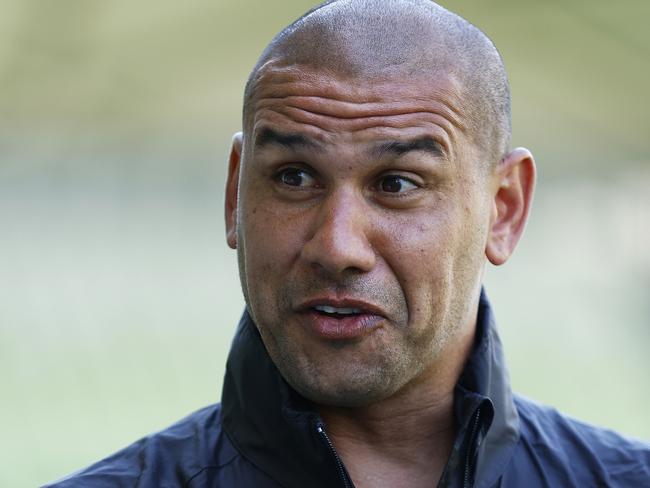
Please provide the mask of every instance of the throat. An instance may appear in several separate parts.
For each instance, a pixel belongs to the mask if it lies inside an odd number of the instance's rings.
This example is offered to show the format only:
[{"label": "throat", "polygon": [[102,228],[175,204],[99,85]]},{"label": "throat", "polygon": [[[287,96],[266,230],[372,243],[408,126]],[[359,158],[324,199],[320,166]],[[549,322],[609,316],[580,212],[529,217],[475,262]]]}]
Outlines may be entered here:
[{"label": "throat", "polygon": [[375,488],[400,486],[419,487],[437,486],[451,453],[457,429],[453,416],[453,397],[449,404],[418,410],[411,409],[402,413],[382,418],[376,417],[377,412],[351,412],[358,409],[332,409],[326,408],[321,411],[329,436],[357,488],[371,487]]},{"label": "throat", "polygon": [[356,488],[392,488],[396,486],[407,486],[415,488],[437,486],[441,478],[451,453],[455,434],[454,429],[440,432],[426,443],[411,443],[407,445],[397,442],[387,445],[373,445],[341,436],[331,436],[333,444],[346,468]]}]

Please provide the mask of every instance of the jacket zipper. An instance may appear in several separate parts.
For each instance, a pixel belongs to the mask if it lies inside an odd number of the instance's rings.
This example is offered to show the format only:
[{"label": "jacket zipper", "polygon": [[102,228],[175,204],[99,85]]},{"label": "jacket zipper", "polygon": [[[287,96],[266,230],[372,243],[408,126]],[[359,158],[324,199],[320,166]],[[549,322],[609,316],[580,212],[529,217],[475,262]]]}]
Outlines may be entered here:
[{"label": "jacket zipper", "polygon": [[480,407],[478,407],[474,415],[474,416],[470,433],[469,441],[467,445],[465,460],[464,478],[463,485],[464,488],[471,488],[470,481],[471,460],[472,460],[474,448],[474,444],[476,439],[479,424],[480,414]]},{"label": "jacket zipper", "polygon": [[322,438],[329,449],[335,460],[340,478],[345,488],[354,488],[353,484],[349,479],[342,462],[322,424],[318,424],[316,427],[317,432]]}]

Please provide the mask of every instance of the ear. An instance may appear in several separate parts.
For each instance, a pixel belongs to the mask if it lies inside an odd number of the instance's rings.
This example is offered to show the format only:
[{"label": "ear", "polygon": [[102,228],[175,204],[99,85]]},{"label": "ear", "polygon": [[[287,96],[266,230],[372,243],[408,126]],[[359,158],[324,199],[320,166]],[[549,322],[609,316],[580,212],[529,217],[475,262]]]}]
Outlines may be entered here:
[{"label": "ear", "polygon": [[503,158],[495,172],[495,191],[489,233],[486,246],[486,256],[493,265],[501,265],[511,256],[523,232],[528,216],[533,197],[536,175],[535,165],[532,154],[525,148],[517,148]]},{"label": "ear", "polygon": [[243,136],[240,131],[233,136],[229,160],[228,174],[227,179],[225,193],[225,211],[226,235],[228,246],[233,249],[237,248],[237,211],[238,203],[239,175],[241,163],[242,147]]}]

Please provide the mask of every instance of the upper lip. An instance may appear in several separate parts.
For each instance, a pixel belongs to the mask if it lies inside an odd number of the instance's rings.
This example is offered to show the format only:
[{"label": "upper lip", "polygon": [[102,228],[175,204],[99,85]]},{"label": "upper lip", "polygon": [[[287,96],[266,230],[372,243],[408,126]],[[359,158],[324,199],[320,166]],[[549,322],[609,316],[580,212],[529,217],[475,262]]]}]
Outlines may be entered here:
[{"label": "upper lip", "polygon": [[382,308],[365,300],[353,298],[328,297],[324,296],[309,299],[300,303],[295,309],[299,312],[307,312],[319,305],[325,305],[337,308],[356,308],[361,310],[361,313],[381,316],[385,317],[386,314]]}]

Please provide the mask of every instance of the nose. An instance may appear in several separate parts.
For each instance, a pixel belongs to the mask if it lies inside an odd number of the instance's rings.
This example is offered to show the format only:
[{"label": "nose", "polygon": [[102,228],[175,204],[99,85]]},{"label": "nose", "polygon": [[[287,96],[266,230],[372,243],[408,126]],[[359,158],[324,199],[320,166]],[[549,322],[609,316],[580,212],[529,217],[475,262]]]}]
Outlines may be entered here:
[{"label": "nose", "polygon": [[376,254],[368,239],[367,232],[369,228],[369,210],[363,201],[363,197],[351,191],[341,190],[326,197],[316,210],[317,214],[307,241],[302,250],[301,257],[313,267],[324,271],[333,276],[338,276],[347,272],[368,272],[375,266]]}]

